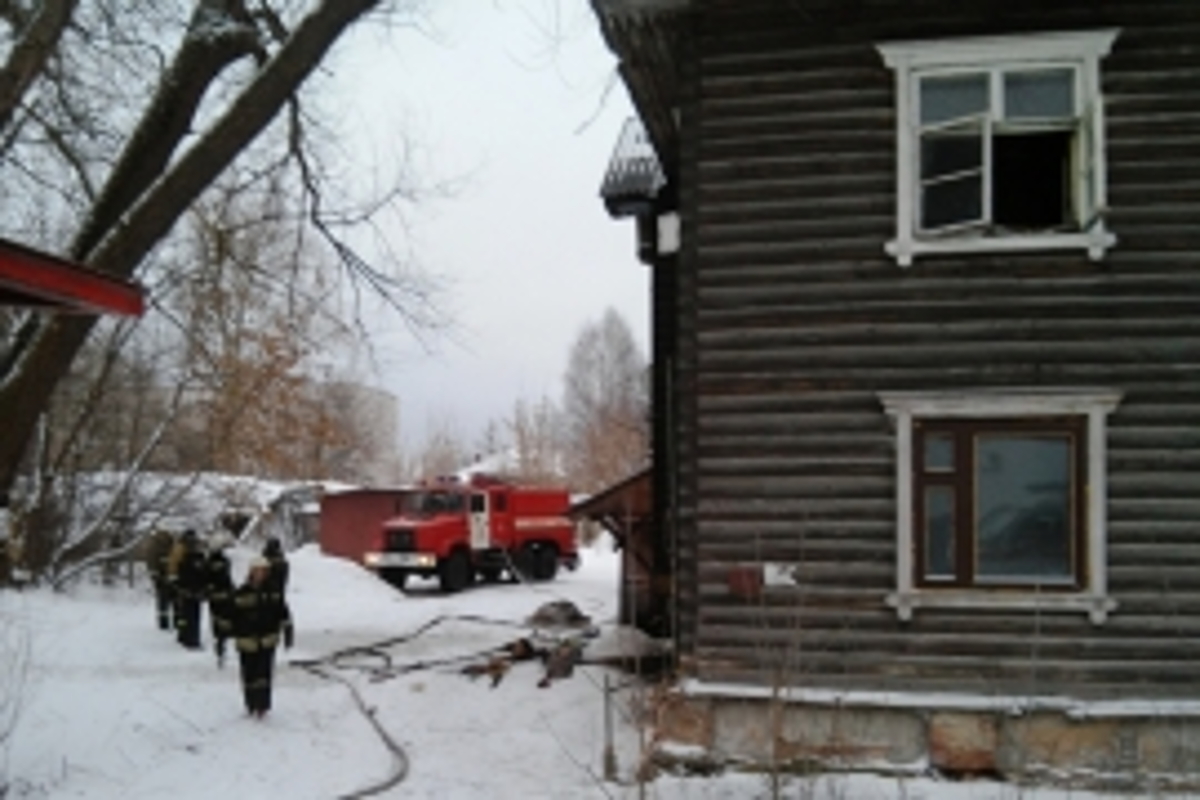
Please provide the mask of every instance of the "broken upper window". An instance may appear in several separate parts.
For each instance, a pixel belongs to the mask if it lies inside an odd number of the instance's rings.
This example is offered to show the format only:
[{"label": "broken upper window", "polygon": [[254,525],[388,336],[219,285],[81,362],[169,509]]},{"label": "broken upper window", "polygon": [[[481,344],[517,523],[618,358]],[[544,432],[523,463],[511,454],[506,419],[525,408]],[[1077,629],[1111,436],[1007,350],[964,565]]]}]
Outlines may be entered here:
[{"label": "broken upper window", "polygon": [[1115,31],[885,44],[879,48],[897,76],[897,234],[887,249],[905,267],[919,254],[1083,248],[1097,260],[1116,240],[1105,228],[1104,121],[1098,62],[1111,46]]}]

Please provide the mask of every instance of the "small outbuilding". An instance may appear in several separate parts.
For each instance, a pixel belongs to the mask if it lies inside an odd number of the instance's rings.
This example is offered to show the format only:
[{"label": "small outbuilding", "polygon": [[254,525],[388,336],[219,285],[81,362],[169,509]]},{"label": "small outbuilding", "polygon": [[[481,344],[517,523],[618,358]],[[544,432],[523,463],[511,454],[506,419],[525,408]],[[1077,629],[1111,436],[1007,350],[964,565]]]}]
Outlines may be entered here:
[{"label": "small outbuilding", "polygon": [[572,505],[567,514],[576,521],[589,520],[598,524],[610,533],[622,555],[619,588],[619,621],[623,624],[632,625],[653,636],[669,636],[669,619],[672,588],[669,569],[656,558],[656,552],[664,550],[660,539],[663,534],[661,527],[655,524],[652,468],[646,468]]}]

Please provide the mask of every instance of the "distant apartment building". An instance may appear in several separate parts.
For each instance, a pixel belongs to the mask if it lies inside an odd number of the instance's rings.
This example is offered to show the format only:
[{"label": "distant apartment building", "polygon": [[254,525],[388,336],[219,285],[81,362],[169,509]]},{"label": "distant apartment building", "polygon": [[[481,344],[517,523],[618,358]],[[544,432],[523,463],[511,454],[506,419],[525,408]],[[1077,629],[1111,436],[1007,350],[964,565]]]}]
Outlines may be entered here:
[{"label": "distant apartment building", "polygon": [[357,444],[352,453],[348,453],[347,475],[337,477],[352,478],[358,482],[370,485],[383,485],[395,483],[400,479],[402,469],[399,448],[399,399],[389,391],[352,382],[332,382],[324,385],[326,398],[336,398],[340,411],[351,424]]}]

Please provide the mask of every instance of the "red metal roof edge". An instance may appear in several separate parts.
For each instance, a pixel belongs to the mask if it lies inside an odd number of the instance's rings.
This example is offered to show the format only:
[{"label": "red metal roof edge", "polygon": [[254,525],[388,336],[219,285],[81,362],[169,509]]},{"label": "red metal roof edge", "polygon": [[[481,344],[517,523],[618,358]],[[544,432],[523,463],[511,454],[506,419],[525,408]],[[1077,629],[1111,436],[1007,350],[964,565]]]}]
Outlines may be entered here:
[{"label": "red metal roof edge", "polygon": [[0,239],[0,287],[31,299],[31,305],[50,304],[61,311],[90,314],[115,314],[139,317],[145,310],[144,294],[140,286],[90,269],[57,256],[51,255],[5,239]]}]

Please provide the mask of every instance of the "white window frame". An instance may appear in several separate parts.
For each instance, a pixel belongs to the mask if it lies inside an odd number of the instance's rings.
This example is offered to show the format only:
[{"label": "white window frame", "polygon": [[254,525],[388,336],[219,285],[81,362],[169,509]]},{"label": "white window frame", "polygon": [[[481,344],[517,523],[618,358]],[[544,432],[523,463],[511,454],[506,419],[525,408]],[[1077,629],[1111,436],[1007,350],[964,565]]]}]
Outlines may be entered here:
[{"label": "white window frame", "polygon": [[[1073,249],[1086,250],[1091,260],[1101,260],[1107,250],[1116,244],[1116,237],[1106,229],[1107,179],[1103,97],[1100,82],[1099,60],[1109,53],[1120,29],[1090,31],[1043,33],[1025,35],[884,43],[876,45],[886,65],[894,70],[896,91],[897,159],[896,188],[897,205],[895,238],[884,246],[902,268],[910,266],[916,256],[928,254],[995,253]],[[1076,100],[1085,125],[1090,132],[1088,164],[1078,163],[1073,167],[1077,185],[1090,166],[1091,188],[1086,228],[1073,232],[1042,232],[987,236],[980,230],[965,228],[956,235],[925,236],[919,231],[918,214],[920,190],[918,92],[920,77],[940,73],[1042,68],[1046,66],[1069,67],[1077,71]],[[1086,188],[1078,185],[1075,190],[1081,200]]]},{"label": "white window frame", "polygon": [[[1123,393],[1110,389],[993,389],[879,393],[885,412],[894,420],[896,435],[896,589],[884,599],[902,621],[910,620],[915,609],[927,607],[967,609],[1007,609],[1088,613],[1093,624],[1102,624],[1118,604],[1107,593],[1107,510],[1106,435],[1107,417],[1121,401]],[[1085,529],[1087,574],[1084,589],[1073,593],[1043,592],[1032,589],[940,588],[918,586],[915,578],[913,512],[914,497],[913,454],[913,421],[921,419],[971,419],[1039,417],[1048,416],[1082,416],[1087,418],[1086,469],[1083,484],[1087,493]]]}]

